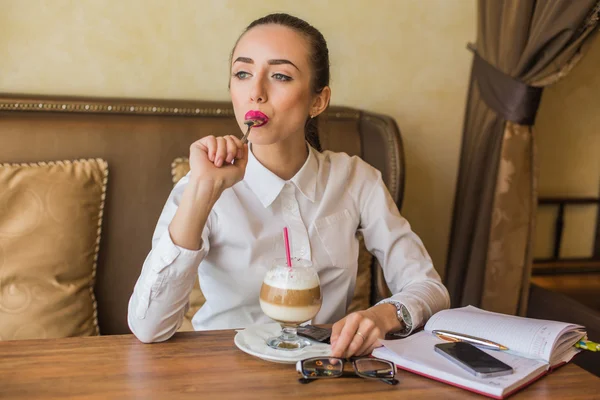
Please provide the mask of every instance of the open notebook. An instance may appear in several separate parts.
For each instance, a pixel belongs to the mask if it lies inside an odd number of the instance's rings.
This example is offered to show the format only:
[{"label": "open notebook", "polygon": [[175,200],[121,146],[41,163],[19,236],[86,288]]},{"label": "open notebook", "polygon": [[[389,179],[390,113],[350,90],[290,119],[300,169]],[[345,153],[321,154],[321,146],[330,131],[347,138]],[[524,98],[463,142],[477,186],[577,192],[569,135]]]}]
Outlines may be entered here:
[{"label": "open notebook", "polygon": [[[584,327],[577,325],[553,321],[532,319],[489,312],[470,306],[461,308],[445,310],[435,314],[426,324],[424,330],[404,339],[381,341],[384,346],[374,350],[372,355],[395,362],[400,368],[459,387],[492,397],[502,399],[531,383],[545,374],[550,370],[571,360],[580,351],[573,345],[585,335]],[[445,342],[432,334],[431,330],[446,330],[486,339],[509,347],[508,351],[483,350],[514,368],[513,374],[499,377],[481,378],[472,375],[434,351],[434,344]]]}]

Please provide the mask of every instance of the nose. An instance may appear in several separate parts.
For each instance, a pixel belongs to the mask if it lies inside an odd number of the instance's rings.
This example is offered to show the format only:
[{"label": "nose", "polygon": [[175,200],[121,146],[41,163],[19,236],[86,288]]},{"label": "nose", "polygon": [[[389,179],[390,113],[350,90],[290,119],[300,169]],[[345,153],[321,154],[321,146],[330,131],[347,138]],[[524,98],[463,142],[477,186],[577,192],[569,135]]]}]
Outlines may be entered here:
[{"label": "nose", "polygon": [[258,77],[253,80],[253,82],[250,93],[250,100],[257,103],[263,103],[267,101],[267,92],[264,81],[262,77]]}]

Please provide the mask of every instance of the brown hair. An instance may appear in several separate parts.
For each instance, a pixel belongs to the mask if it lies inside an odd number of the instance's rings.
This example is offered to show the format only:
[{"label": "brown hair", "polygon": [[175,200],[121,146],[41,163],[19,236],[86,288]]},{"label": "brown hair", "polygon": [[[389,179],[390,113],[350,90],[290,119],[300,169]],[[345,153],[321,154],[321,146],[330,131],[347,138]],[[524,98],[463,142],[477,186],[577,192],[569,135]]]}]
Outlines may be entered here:
[{"label": "brown hair", "polygon": [[[295,31],[304,36],[307,40],[311,49],[311,53],[309,58],[313,73],[311,87],[314,93],[321,93],[324,88],[329,85],[330,79],[330,74],[329,53],[326,41],[320,31],[302,19],[283,13],[273,13],[258,19],[249,24],[237,41],[232,52],[232,56],[239,41],[243,35],[251,29],[260,25],[275,24],[287,27]],[[305,125],[305,137],[311,146],[321,152],[321,147],[318,132],[318,116],[311,119],[308,115]]]}]

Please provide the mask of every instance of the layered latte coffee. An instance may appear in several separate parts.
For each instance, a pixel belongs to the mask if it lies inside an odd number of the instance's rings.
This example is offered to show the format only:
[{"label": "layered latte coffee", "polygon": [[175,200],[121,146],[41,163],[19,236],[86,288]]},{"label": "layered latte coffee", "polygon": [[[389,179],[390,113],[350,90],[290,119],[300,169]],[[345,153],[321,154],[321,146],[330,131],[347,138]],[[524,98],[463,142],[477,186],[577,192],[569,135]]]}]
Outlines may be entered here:
[{"label": "layered latte coffee", "polygon": [[320,309],[322,301],[321,290],[318,275],[311,271],[305,271],[301,268],[295,268],[291,270],[286,266],[272,268],[264,278],[260,294],[260,304],[263,311],[267,316],[283,325],[298,325],[314,318]]}]

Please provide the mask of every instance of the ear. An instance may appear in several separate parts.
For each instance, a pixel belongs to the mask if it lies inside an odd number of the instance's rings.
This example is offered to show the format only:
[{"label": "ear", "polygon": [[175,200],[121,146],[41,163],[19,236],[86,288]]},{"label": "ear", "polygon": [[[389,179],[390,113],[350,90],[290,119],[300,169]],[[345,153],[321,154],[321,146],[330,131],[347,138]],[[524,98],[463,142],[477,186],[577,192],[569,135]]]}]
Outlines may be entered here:
[{"label": "ear", "polygon": [[310,116],[315,117],[322,113],[328,107],[330,100],[331,94],[331,90],[329,86],[325,86],[322,91],[314,96],[312,104],[310,110]]}]

